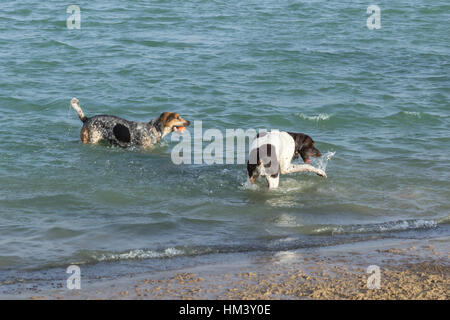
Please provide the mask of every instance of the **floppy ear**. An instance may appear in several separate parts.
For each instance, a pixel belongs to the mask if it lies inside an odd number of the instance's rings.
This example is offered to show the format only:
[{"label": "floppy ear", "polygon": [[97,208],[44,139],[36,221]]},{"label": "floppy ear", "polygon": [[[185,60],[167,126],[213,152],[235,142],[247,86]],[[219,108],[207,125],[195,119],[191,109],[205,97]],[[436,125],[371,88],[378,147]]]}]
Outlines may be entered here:
[{"label": "floppy ear", "polygon": [[163,112],[159,117],[152,120],[148,123],[154,123],[155,127],[159,128],[162,131],[164,127],[167,120],[168,114],[168,112]]},{"label": "floppy ear", "polygon": [[294,140],[295,144],[295,153],[298,153],[295,155],[297,159],[298,158],[298,154],[302,148],[302,147],[305,142],[305,141],[309,136],[306,135],[302,133],[294,133],[288,132],[289,136],[290,134]]},{"label": "floppy ear", "polygon": [[303,145],[310,147],[313,147],[314,145],[314,141],[310,136],[306,135],[305,134],[305,138],[303,142]]},{"label": "floppy ear", "polygon": [[169,113],[170,112],[163,112],[159,117],[158,119],[160,123],[165,123],[167,120]]}]

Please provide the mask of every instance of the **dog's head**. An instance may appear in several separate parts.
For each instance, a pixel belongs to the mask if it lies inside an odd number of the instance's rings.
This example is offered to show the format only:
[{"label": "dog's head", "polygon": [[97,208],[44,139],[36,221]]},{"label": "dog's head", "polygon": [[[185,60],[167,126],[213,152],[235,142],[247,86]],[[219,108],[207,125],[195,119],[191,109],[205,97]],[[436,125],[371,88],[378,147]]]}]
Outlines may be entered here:
[{"label": "dog's head", "polygon": [[164,136],[172,132],[177,132],[182,133],[185,131],[186,127],[190,125],[189,121],[182,118],[178,113],[170,112],[163,112],[156,121],[156,126],[159,130],[163,136]]},{"label": "dog's head", "polygon": [[304,162],[308,164],[311,162],[310,158],[311,156],[317,158],[321,156],[320,151],[316,148],[315,148],[313,139],[307,135],[302,133],[294,133],[288,132],[293,138],[295,142],[295,150],[293,158],[297,159],[300,155]]}]

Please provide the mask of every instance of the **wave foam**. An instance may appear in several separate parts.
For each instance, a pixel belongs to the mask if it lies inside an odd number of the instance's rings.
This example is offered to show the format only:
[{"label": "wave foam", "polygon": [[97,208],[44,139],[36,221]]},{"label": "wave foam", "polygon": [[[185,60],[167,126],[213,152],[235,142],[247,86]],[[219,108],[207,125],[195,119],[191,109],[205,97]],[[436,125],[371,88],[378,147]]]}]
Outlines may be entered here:
[{"label": "wave foam", "polygon": [[311,121],[315,121],[316,122],[328,120],[332,115],[331,114],[321,113],[317,115],[309,116],[302,113],[296,115],[302,119]]},{"label": "wave foam", "polygon": [[183,251],[173,248],[168,248],[163,251],[158,252],[158,251],[147,250],[139,249],[131,250],[127,252],[121,253],[109,253],[93,254],[91,258],[97,261],[114,261],[136,259],[164,258],[172,257],[182,255]]},{"label": "wave foam", "polygon": [[433,220],[401,220],[397,221],[394,221],[382,223],[362,225],[358,225],[324,226],[319,227],[313,230],[311,234],[329,234],[333,235],[338,234],[349,234],[372,233],[379,233],[397,231],[403,231],[417,229],[428,229],[437,227],[438,223]]},{"label": "wave foam", "polygon": [[421,114],[420,112],[404,111],[403,113],[407,115],[414,116],[420,118],[421,118]]}]

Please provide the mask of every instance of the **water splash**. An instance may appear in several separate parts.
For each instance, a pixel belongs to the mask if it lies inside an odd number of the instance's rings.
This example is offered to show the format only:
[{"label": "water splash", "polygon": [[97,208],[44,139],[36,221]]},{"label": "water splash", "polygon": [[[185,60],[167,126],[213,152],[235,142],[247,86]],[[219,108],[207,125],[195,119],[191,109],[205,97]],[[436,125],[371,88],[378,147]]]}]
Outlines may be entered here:
[{"label": "water splash", "polygon": [[[72,119],[73,115],[73,111],[74,111],[72,107],[71,107],[69,103],[68,106],[66,117],[69,119]],[[72,130],[71,126],[68,126],[65,133],[66,137],[68,137],[72,134]]]},{"label": "water splash", "polygon": [[245,182],[242,183],[239,188],[241,190],[251,190],[256,191],[254,190],[259,190],[259,188],[257,184],[251,184],[248,178],[246,178]]},{"label": "water splash", "polygon": [[321,157],[315,160],[316,164],[317,164],[316,167],[324,171],[326,171],[326,168],[329,160],[334,156],[336,152],[335,151],[333,152],[329,151],[321,156]]}]

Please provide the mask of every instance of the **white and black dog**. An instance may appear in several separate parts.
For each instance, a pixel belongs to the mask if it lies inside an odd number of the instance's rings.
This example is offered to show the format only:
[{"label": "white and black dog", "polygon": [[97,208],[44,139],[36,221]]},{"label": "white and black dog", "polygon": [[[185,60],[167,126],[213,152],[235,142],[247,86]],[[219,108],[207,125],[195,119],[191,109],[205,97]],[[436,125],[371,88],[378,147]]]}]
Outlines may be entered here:
[{"label": "white and black dog", "polygon": [[[249,182],[253,184],[259,176],[264,176],[267,181],[269,189],[277,188],[279,184],[279,174],[284,174],[298,172],[313,172],[322,177],[327,177],[324,171],[310,165],[310,157],[321,157],[320,151],[314,147],[314,141],[307,134],[276,131],[258,133],[250,146],[249,157],[247,163],[247,167]],[[299,158],[297,157],[301,156],[305,164],[291,164],[291,160]]]}]

